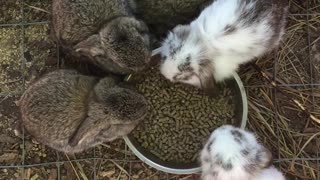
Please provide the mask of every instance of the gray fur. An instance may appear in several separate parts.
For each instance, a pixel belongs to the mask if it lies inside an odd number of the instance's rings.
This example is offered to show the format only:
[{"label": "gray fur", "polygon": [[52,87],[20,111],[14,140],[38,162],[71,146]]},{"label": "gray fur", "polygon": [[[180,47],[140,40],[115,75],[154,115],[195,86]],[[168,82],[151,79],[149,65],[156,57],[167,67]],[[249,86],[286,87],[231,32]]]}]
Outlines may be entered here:
[{"label": "gray fur", "polygon": [[150,49],[148,32],[148,28],[143,22],[136,19],[133,16],[135,6],[132,1],[122,0],[97,0],[93,1],[87,0],[53,0],[52,11],[52,25],[53,33],[57,42],[65,49],[75,56],[79,56],[83,55],[88,57],[92,60],[104,70],[119,74],[125,74],[138,71],[144,68],[149,61],[150,57]]},{"label": "gray fur", "polygon": [[95,78],[78,74],[74,71],[64,70],[58,70],[44,76],[27,89],[21,98],[19,104],[21,112],[22,118],[20,122],[22,127],[38,141],[54,149],[68,153],[73,152],[80,152],[103,142],[110,141],[130,133],[134,128],[145,116],[147,112],[147,106],[145,98],[134,91],[124,88],[119,87],[114,79],[107,77],[100,80]]}]

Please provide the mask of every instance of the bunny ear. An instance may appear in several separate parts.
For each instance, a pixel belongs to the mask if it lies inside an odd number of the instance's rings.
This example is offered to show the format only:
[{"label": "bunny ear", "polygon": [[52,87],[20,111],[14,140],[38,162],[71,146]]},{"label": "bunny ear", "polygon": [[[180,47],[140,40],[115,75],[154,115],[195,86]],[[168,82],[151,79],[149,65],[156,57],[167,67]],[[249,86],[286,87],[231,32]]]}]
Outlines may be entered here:
[{"label": "bunny ear", "polygon": [[200,77],[201,85],[201,86],[203,90],[205,93],[206,94],[211,96],[215,96],[217,93],[216,83],[214,79],[213,75],[208,75],[200,74],[199,79]]},{"label": "bunny ear", "polygon": [[[89,118],[86,118],[78,127],[69,140],[68,144],[73,147],[77,146],[77,145],[81,144],[86,141],[92,141],[95,136],[98,132],[93,130],[92,127],[93,127],[92,124],[96,123],[92,121],[91,122]],[[91,140],[88,139],[92,138],[91,139]]]},{"label": "bunny ear", "polygon": [[70,139],[69,140],[68,144],[72,147],[76,147],[79,143],[80,145],[82,141],[83,142],[85,138],[86,137],[84,137],[80,139],[79,136],[74,136]]},{"label": "bunny ear", "polygon": [[95,34],[87,38],[86,40],[82,41],[76,45],[75,44],[75,48],[74,46],[75,51],[87,56],[90,55],[88,56],[94,57],[100,55],[104,55],[104,50],[102,48],[100,43],[100,39],[99,35]]},{"label": "bunny ear", "polygon": [[88,133],[84,133],[80,131],[78,133],[78,129],[75,134],[70,138],[68,144],[73,147],[77,146],[77,145],[82,143],[85,139],[89,137],[91,135]]},{"label": "bunny ear", "polygon": [[213,70],[212,66],[210,62],[210,60],[205,60],[199,64],[199,77],[201,85],[201,87],[206,94],[209,95],[213,96],[217,94],[218,89],[216,87],[216,83],[215,79],[213,75]]},{"label": "bunny ear", "polygon": [[188,35],[189,36],[191,29],[190,25],[178,25],[173,29],[173,33],[178,39],[183,40],[187,39]]}]

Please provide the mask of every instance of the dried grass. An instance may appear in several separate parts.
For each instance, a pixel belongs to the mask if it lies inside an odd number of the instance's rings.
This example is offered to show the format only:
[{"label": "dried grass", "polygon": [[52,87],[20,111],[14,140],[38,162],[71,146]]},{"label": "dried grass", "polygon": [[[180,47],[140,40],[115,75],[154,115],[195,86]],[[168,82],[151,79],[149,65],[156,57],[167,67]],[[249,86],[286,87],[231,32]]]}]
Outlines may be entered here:
[{"label": "dried grass", "polygon": [[[286,37],[279,49],[268,55],[257,60],[256,63],[243,67],[241,71],[241,77],[247,87],[249,110],[248,129],[254,131],[260,139],[273,153],[275,158],[275,162],[290,179],[320,179],[320,119],[320,73],[320,62],[314,60],[311,50],[320,51],[320,47],[316,46],[320,41],[320,0],[289,0],[291,15],[290,15],[286,33]],[[70,160],[68,156],[66,156],[75,174],[77,179],[87,179],[86,175],[81,165],[76,161],[77,169]],[[121,171],[117,176],[119,180],[121,173],[129,177],[132,177],[126,166],[113,160],[107,160]],[[35,11],[44,12],[47,16],[50,12],[42,7],[38,7],[33,5],[25,4],[28,8],[28,11]],[[107,149],[112,149],[122,155],[132,155],[128,152],[105,144],[101,146]],[[148,179],[152,179],[158,172],[154,170],[150,173],[150,168],[142,164],[144,173],[148,171],[149,175]],[[22,79],[15,79],[11,81],[0,82],[0,86],[20,82]],[[192,175],[181,176],[181,179],[193,179]],[[166,179],[179,179],[179,175],[172,175]],[[99,160],[98,171],[100,171],[102,164]],[[7,98],[6,96],[0,103]]]},{"label": "dried grass", "polygon": [[[242,74],[242,79],[244,80],[247,87],[249,106],[249,119],[248,128],[256,133],[269,149],[273,151],[275,162],[290,179],[316,179],[320,177],[319,170],[320,150],[320,110],[319,106],[320,94],[319,79],[317,79],[319,72],[317,69],[319,65],[314,63],[311,48],[320,41],[320,17],[319,10],[319,1],[311,0],[302,2],[290,0],[291,10],[295,13],[290,15],[285,39],[279,49],[259,59],[254,63],[246,67]],[[307,13],[319,13],[316,15],[298,15]]]}]

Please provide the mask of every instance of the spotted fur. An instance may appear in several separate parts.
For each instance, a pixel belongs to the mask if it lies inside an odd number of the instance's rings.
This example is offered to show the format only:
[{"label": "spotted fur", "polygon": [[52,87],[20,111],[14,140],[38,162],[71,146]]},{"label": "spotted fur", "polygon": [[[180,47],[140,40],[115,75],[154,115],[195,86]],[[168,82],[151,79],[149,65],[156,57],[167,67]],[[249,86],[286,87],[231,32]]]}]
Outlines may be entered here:
[{"label": "spotted fur", "polygon": [[201,154],[202,180],[254,180],[264,169],[269,167],[272,159],[272,156],[269,150],[259,143],[253,134],[245,131],[241,129],[228,125],[224,125],[214,131],[211,135],[208,141],[202,151]]},{"label": "spotted fur", "polygon": [[[237,70],[240,65],[250,61],[257,57],[259,57],[277,47],[284,33],[288,8],[286,0],[215,0],[212,4],[205,8],[197,18],[188,25],[178,25],[169,33],[158,51],[162,56],[163,59],[160,68],[161,73],[168,79],[172,81],[177,81],[194,85],[205,89],[212,88],[213,81],[221,81],[231,77]],[[187,71],[178,67],[187,62],[190,61],[189,65],[193,72]],[[183,76],[184,73],[193,75],[191,76]],[[176,78],[179,73],[181,78]]]}]

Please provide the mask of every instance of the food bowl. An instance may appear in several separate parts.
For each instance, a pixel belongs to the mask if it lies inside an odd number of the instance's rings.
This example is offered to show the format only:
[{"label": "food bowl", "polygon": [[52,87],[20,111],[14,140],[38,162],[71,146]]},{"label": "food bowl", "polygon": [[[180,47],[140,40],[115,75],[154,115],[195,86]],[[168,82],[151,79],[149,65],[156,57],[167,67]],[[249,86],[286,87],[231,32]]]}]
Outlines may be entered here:
[{"label": "food bowl", "polygon": [[[200,172],[200,162],[196,161],[192,163],[184,163],[186,164],[179,163],[167,162],[162,160],[153,154],[143,147],[141,145],[135,138],[132,134],[130,134],[124,137],[123,137],[126,143],[133,153],[141,160],[152,167],[164,172],[178,174],[188,174]],[[235,101],[235,115],[236,123],[235,125],[243,129],[245,128],[247,119],[247,113],[248,109],[247,104],[247,99],[244,87],[241,80],[239,76],[235,73],[231,79],[226,81],[226,83],[234,92],[235,97],[234,103]]]}]

